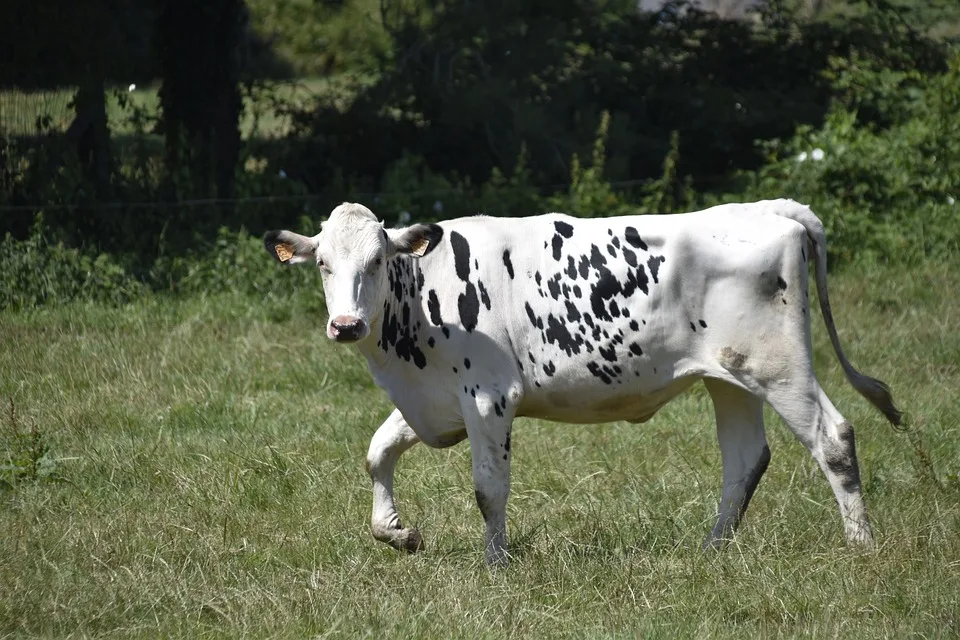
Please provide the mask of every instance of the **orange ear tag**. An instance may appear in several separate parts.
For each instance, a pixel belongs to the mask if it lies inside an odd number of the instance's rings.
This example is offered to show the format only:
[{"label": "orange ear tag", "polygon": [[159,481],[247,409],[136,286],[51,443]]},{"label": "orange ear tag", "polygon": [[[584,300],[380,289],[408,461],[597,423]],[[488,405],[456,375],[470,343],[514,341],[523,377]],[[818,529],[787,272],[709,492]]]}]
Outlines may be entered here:
[{"label": "orange ear tag", "polygon": [[421,238],[413,244],[410,252],[414,255],[421,257],[425,254],[429,246],[429,240],[425,238]]},{"label": "orange ear tag", "polygon": [[287,262],[292,258],[294,254],[291,246],[287,244],[280,243],[280,244],[275,245],[275,252],[278,258],[282,262]]}]

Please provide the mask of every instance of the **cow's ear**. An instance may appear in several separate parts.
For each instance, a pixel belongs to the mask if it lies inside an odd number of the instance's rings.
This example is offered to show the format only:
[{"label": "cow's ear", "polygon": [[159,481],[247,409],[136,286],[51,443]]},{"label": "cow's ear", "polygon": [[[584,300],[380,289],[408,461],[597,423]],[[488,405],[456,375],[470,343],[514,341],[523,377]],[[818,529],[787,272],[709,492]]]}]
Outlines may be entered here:
[{"label": "cow's ear", "polygon": [[315,253],[318,242],[317,237],[309,237],[283,230],[269,231],[264,235],[264,245],[267,251],[278,261],[285,264],[296,264],[315,259]]},{"label": "cow's ear", "polygon": [[390,254],[399,253],[422,257],[436,248],[443,236],[443,228],[436,224],[417,224],[404,229],[392,230],[385,230],[390,246]]}]

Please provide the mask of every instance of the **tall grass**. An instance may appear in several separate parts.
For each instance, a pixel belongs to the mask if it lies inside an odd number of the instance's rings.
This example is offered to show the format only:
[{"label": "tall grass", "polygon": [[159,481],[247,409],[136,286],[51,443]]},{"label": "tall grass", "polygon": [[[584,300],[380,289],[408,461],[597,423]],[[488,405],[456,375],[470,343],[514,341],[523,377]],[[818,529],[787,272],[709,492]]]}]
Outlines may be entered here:
[{"label": "tall grass", "polygon": [[[400,462],[397,485],[401,515],[425,533],[427,552],[401,556],[368,535],[370,492],[363,461],[369,437],[391,408],[354,351],[327,343],[317,305],[296,305],[293,313],[278,313],[284,298],[209,297],[174,301],[159,296],[120,309],[78,304],[0,315],[0,455],[0,636],[191,636],[486,637],[850,636],[871,638],[956,636],[960,631],[960,335],[958,331],[960,270],[930,263],[918,270],[860,269],[833,276],[831,284],[842,340],[855,364],[890,383],[912,423],[909,435],[896,434],[844,381],[818,320],[814,327],[819,378],[841,411],[856,425],[865,490],[880,545],[876,553],[863,556],[844,547],[837,507],[815,463],[773,414],[767,416],[773,460],[735,544],[717,555],[699,551],[719,497],[720,465],[709,398],[699,385],[645,425],[616,424],[582,427],[522,419],[517,426],[509,520],[514,560],[507,570],[491,572],[482,565],[482,521],[473,501],[468,447],[411,450]],[[43,475],[17,472],[31,438],[39,439],[47,457]]]}]

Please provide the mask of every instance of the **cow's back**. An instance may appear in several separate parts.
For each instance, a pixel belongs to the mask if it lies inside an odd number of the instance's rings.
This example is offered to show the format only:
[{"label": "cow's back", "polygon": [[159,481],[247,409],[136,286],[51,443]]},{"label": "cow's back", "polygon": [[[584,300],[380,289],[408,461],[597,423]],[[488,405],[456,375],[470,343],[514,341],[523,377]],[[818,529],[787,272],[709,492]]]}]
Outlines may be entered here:
[{"label": "cow's back", "polygon": [[742,206],[718,208],[692,214],[584,219],[555,214],[513,220],[478,217],[444,223],[451,250],[434,263],[453,283],[437,316],[460,318],[460,336],[451,346],[454,351],[476,354],[469,366],[508,370],[523,381],[524,399],[519,413],[573,422],[591,422],[616,419],[643,420],[700,376],[719,342],[710,337],[719,334],[724,342],[743,327],[731,325],[730,303],[735,296],[741,309],[749,308],[760,293],[757,283],[765,272],[778,273],[785,248],[802,235],[802,228],[790,220]]}]

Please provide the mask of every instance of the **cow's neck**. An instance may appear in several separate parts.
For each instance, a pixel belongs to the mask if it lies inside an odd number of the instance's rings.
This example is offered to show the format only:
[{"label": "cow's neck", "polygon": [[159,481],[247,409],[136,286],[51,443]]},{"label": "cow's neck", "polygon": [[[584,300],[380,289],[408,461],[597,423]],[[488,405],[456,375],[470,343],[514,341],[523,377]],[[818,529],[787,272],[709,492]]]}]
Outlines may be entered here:
[{"label": "cow's neck", "polygon": [[357,346],[366,359],[375,378],[393,373],[409,374],[410,367],[421,370],[426,365],[427,335],[429,325],[420,305],[420,293],[423,283],[423,276],[416,262],[409,258],[400,257],[392,259],[388,265],[388,289],[386,298],[377,317],[371,321],[369,337]]}]

